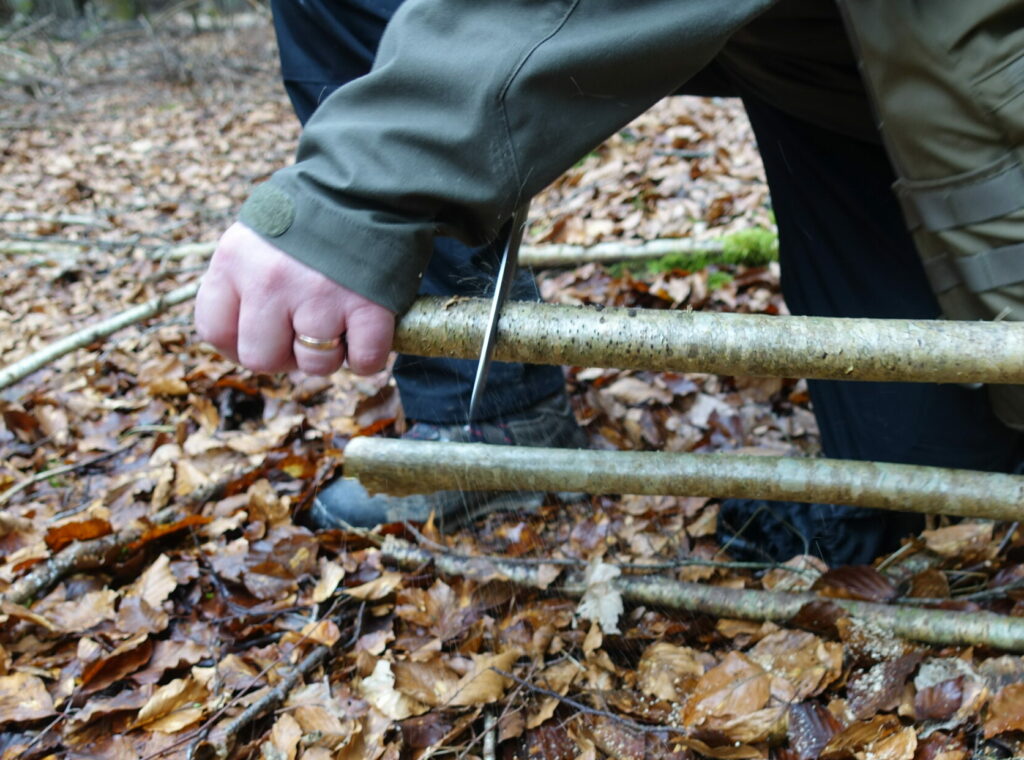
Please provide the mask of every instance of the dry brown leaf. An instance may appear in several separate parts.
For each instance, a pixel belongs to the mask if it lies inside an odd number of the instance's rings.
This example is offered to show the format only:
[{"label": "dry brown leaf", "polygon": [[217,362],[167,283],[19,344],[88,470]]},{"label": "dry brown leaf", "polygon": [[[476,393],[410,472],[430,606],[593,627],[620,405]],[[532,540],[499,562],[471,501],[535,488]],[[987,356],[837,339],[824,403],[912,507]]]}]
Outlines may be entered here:
[{"label": "dry brown leaf", "polygon": [[497,654],[473,655],[473,668],[457,684],[453,695],[449,702],[452,706],[476,706],[495,702],[504,695],[508,680],[494,670],[509,671],[519,656],[519,652],[513,650]]},{"label": "dry brown leaf", "polygon": [[277,760],[295,760],[298,750],[299,743],[302,737],[303,732],[297,720],[290,713],[285,712],[278,717],[271,729],[268,741],[276,754],[270,755]]},{"label": "dry brown leaf", "polygon": [[930,720],[945,721],[951,718],[961,706],[963,699],[963,688],[964,676],[948,680],[916,692],[914,700],[914,717],[918,720]]},{"label": "dry brown leaf", "polygon": [[392,720],[400,720],[426,712],[429,707],[397,691],[395,687],[396,677],[392,672],[391,664],[382,659],[377,662],[371,675],[365,678],[360,682],[359,689],[364,699],[383,715]]},{"label": "dry brown leaf", "polygon": [[257,520],[270,524],[277,524],[288,520],[290,516],[289,507],[287,501],[278,496],[270,482],[266,478],[261,478],[252,485],[247,492],[248,500],[248,508],[251,520]]},{"label": "dry brown leaf", "polygon": [[456,689],[461,677],[443,663],[439,656],[425,662],[416,662],[402,661],[390,664],[395,680],[395,688],[404,695],[424,704],[436,707],[445,705]]},{"label": "dry brown leaf", "polygon": [[55,714],[54,703],[42,680],[37,676],[20,672],[0,677],[0,725],[18,722],[32,721],[51,717]]},{"label": "dry brown leaf", "polygon": [[872,567],[863,565],[838,567],[822,574],[811,587],[827,597],[879,602],[888,601],[898,596],[898,592],[891,582]]},{"label": "dry brown leaf", "polygon": [[158,689],[141,709],[133,724],[133,728],[145,727],[153,731],[172,733],[192,724],[202,716],[203,710],[201,706],[208,695],[207,687],[194,676],[190,675],[183,678],[176,679]]},{"label": "dry brown leaf", "polygon": [[789,567],[803,572],[795,572],[778,568],[770,569],[762,578],[762,584],[765,589],[769,590],[798,592],[807,590],[811,587],[820,575],[828,571],[828,566],[819,558],[809,555],[797,555],[783,563],[783,567]]},{"label": "dry brown leaf", "polygon": [[118,598],[117,592],[109,589],[104,589],[86,593],[79,599],[54,604],[46,613],[47,618],[61,631],[83,633],[107,620],[113,620],[116,616],[114,605]]},{"label": "dry brown leaf", "polygon": [[124,642],[107,655],[101,657],[85,666],[81,678],[81,689],[83,694],[89,694],[104,689],[113,683],[138,670],[148,662],[153,650],[153,644],[146,633]]},{"label": "dry brown leaf", "polygon": [[646,649],[637,666],[637,685],[644,693],[670,702],[681,703],[690,692],[690,687],[706,670],[715,664],[712,655],[687,647],[681,647],[665,642],[656,642]]},{"label": "dry brown leaf", "polygon": [[401,584],[404,578],[403,573],[391,571],[385,571],[377,579],[349,588],[345,588],[345,593],[354,598],[367,601],[375,601],[385,598],[397,589]]},{"label": "dry brown leaf", "polygon": [[323,602],[332,596],[345,574],[344,568],[336,562],[321,557],[319,565],[318,581],[311,595],[312,600],[317,603]]},{"label": "dry brown leaf", "polygon": [[[547,667],[536,679],[537,684],[565,697],[574,680],[585,671],[582,666],[570,659]],[[544,697],[535,710],[531,711],[525,722],[525,729],[535,729],[548,720],[561,702],[553,697]]]},{"label": "dry brown leaf", "polygon": [[338,716],[321,705],[313,704],[303,704],[296,707],[294,711],[294,716],[306,736],[309,743],[326,748],[333,749],[341,746],[348,741],[355,727],[350,719],[343,723]]},{"label": "dry brown leaf", "polygon": [[772,696],[788,704],[797,703],[821,693],[827,686],[840,677],[843,663],[843,650],[840,644],[823,640],[807,631],[780,630],[765,637],[746,653],[748,657],[767,671],[772,677]]},{"label": "dry brown leaf", "polygon": [[962,555],[977,554],[982,553],[992,541],[993,532],[995,524],[991,522],[963,522],[958,524],[937,529],[924,531],[920,534],[928,549],[944,557],[956,557]]},{"label": "dry brown leaf", "polygon": [[157,633],[166,629],[169,623],[169,615],[160,608],[154,609],[143,599],[138,597],[121,600],[116,617],[116,625],[118,629],[126,634],[151,633]]},{"label": "dry brown leaf", "polygon": [[162,604],[178,586],[178,582],[171,570],[169,557],[165,553],[158,556],[156,560],[145,569],[140,577],[123,592],[124,598],[141,597],[152,609],[159,609]]},{"label": "dry brown leaf", "polygon": [[832,738],[841,731],[842,725],[824,706],[813,702],[793,704],[789,711],[788,734],[789,746],[796,754],[796,760],[816,760]]},{"label": "dry brown leaf", "polygon": [[989,704],[987,716],[983,728],[985,737],[990,738],[1009,731],[1019,731],[1024,730],[1024,684],[1018,683],[1006,686],[993,697]]},{"label": "dry brown leaf", "polygon": [[923,658],[919,653],[911,653],[892,660],[888,660],[875,664],[867,671],[856,677],[851,678],[847,688],[849,707],[855,718],[859,720],[870,718],[880,711],[894,709],[902,696],[905,685],[910,675]]},{"label": "dry brown leaf", "polygon": [[45,538],[48,548],[53,552],[58,552],[72,542],[89,540],[105,536],[112,532],[111,526],[107,520],[98,518],[91,518],[84,520],[78,520],[59,525],[48,530]]},{"label": "dry brown leaf", "polygon": [[914,598],[931,599],[945,599],[950,597],[950,585],[945,573],[936,568],[928,568],[914,576],[911,580],[911,586],[907,595]]},{"label": "dry brown leaf", "polygon": [[58,630],[58,626],[40,614],[36,613],[24,606],[0,599],[0,622],[5,622],[10,618],[17,620],[23,620],[32,623],[50,631],[54,631]]},{"label": "dry brown leaf", "polygon": [[710,719],[727,720],[753,714],[766,706],[770,696],[771,679],[764,669],[739,652],[728,652],[719,665],[704,673],[697,682],[684,711],[683,721],[686,726],[700,726]]}]

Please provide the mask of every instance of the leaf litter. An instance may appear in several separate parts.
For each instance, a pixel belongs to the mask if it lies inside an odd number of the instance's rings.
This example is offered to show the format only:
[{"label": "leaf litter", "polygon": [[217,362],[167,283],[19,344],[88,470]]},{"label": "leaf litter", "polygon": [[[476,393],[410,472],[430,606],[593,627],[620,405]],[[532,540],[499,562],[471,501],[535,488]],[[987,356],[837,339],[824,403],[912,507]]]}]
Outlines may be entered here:
[{"label": "leaf litter", "polygon": [[[0,393],[0,592],[0,757],[135,758],[238,757],[295,759],[485,757],[489,733],[501,758],[633,757],[952,759],[1019,755],[1024,722],[1024,659],[979,647],[930,647],[906,642],[843,615],[828,598],[918,603],[1021,615],[1022,539],[1014,526],[940,522],[874,567],[832,568],[809,556],[762,569],[731,566],[714,541],[717,500],[679,497],[596,497],[582,504],[493,517],[473,529],[442,536],[431,525],[383,529],[436,550],[477,559],[472,575],[440,576],[430,565],[405,571],[384,559],[371,534],[309,530],[302,517],[317,489],[340,472],[343,446],[355,434],[400,434],[407,425],[387,373],[361,379],[340,371],[329,379],[258,375],[239,369],[196,340],[184,306],[68,355]],[[273,71],[273,36],[265,16],[234,16],[221,31],[176,32],[164,41],[181,65],[169,72],[150,37],[99,41],[74,54],[61,92],[0,93],[10,138],[2,149],[0,361],[8,365],[70,331],[187,282],[202,270],[203,253],[190,244],[216,239],[254,183],[290,160],[298,130]],[[749,128],[735,101],[678,98],[660,104],[599,147],[538,198],[530,242],[576,244],[661,237],[710,238],[771,222],[768,194]],[[573,367],[566,372],[574,409],[595,448],[815,455],[817,433],[803,381]],[[537,274],[545,298],[564,303],[782,314],[777,266],[715,265],[634,272],[590,264]],[[652,572],[734,588],[814,591],[823,598],[787,625],[724,619],[624,603],[609,583],[615,576]],[[540,567],[540,588],[511,584],[487,559],[502,555]],[[560,593],[567,562],[588,570],[583,604]],[[24,585],[77,548],[99,545],[41,584]],[[24,54],[39,54],[43,43],[27,39]],[[49,41],[68,54],[74,43]]]}]

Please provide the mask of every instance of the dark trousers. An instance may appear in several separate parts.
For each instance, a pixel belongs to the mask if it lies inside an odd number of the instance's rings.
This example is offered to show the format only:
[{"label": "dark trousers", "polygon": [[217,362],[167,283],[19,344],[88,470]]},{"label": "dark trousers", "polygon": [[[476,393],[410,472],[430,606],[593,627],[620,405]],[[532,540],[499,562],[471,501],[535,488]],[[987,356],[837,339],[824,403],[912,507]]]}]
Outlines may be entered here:
[{"label": "dark trousers", "polygon": [[[285,88],[303,125],[322,101],[337,87],[370,71],[381,34],[402,0],[273,0],[272,6]],[[393,369],[406,415],[413,420],[447,424],[465,423],[476,366],[476,361],[418,357],[399,355]],[[427,295],[491,296],[503,242],[472,250],[454,239],[438,238],[419,293]],[[564,389],[564,375],[558,367],[496,362],[492,366],[478,416],[483,419],[516,413]],[[524,270],[513,286],[511,297],[518,300],[540,300],[534,277]]]},{"label": "dark trousers", "polygon": [[[783,294],[791,312],[798,315],[929,319],[939,318],[940,308],[928,284],[891,187],[894,176],[883,147],[822,129],[781,112],[756,95],[744,93],[744,103],[762,155],[778,225]],[[828,457],[996,471],[1013,471],[1022,459],[1022,436],[1000,423],[992,412],[985,389],[946,384],[809,381],[809,389],[820,430],[823,452]],[[720,516],[723,543],[746,525],[733,544],[732,553],[783,559],[805,551],[827,557],[832,564],[865,563],[898,547],[901,537],[920,531],[924,519],[917,514],[886,512],[833,505],[782,504],[732,499],[724,503]]]}]

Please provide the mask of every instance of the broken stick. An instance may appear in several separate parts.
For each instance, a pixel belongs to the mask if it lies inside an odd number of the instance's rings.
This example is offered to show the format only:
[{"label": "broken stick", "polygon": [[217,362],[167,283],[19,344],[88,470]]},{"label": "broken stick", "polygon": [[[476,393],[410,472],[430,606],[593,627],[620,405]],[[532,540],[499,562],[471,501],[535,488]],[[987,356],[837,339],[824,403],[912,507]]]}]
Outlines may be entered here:
[{"label": "broken stick", "polygon": [[[852,618],[873,624],[902,638],[940,645],[984,645],[1011,651],[1024,651],[1024,618],[1000,615],[987,612],[969,612],[902,607],[844,599],[824,599],[816,594],[738,589],[686,582],[655,576],[616,577],[610,582],[625,601],[703,613],[719,617],[782,622],[792,619],[807,603],[827,601],[845,610]],[[382,555],[407,568],[421,567],[432,562],[439,572],[447,575],[479,578],[487,572],[515,584],[530,587],[542,587],[539,567],[519,564],[492,557],[465,558],[419,548],[403,540],[387,536],[381,548]],[[586,590],[581,582],[571,581],[558,589],[569,596],[580,597]]]}]

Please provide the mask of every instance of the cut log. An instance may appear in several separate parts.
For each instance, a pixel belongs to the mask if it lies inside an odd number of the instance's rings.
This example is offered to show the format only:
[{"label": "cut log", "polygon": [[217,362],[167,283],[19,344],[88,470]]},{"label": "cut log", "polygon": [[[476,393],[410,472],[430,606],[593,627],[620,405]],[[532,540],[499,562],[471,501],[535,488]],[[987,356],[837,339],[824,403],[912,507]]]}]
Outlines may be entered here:
[{"label": "cut log", "polygon": [[359,478],[368,490],[399,495],[447,490],[583,492],[594,494],[640,494],[756,498],[814,503],[836,503],[895,510],[1014,521],[1024,517],[1024,476],[930,467],[841,460],[666,452],[624,452],[504,446],[362,437],[352,440],[345,449],[345,475]]},{"label": "cut log", "polygon": [[[584,307],[524,302],[506,303],[501,316],[495,354],[497,360],[547,364],[738,375],[876,381],[1024,383],[1024,323],[830,318]],[[417,300],[398,325],[395,342],[396,350],[413,355],[473,358],[478,357],[489,306],[488,300],[428,297]]]}]

